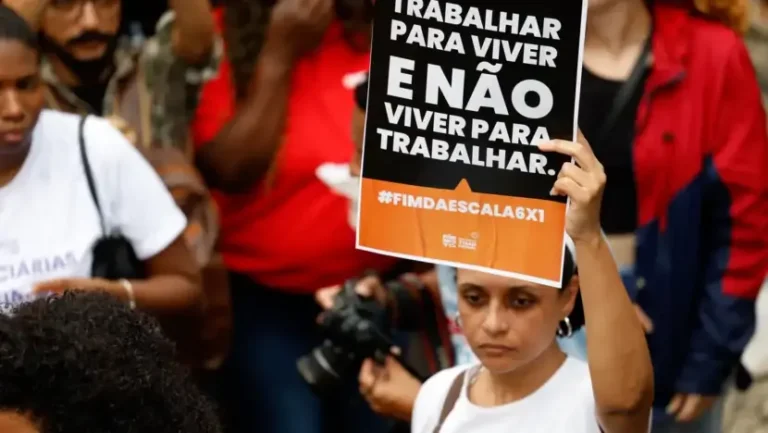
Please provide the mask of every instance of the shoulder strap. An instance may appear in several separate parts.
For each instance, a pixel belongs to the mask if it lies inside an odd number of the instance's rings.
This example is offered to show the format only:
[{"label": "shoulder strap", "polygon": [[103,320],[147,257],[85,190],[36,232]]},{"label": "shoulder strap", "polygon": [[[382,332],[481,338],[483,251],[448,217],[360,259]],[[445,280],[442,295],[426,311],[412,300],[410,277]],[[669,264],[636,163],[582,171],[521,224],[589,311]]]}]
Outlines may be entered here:
[{"label": "shoulder strap", "polygon": [[462,371],[453,381],[446,396],[438,422],[435,427],[432,433],[440,433],[443,424],[453,409],[461,393],[466,375],[466,371]]},{"label": "shoulder strap", "polygon": [[602,127],[595,143],[603,143],[612,131],[613,127],[640,84],[642,83],[643,79],[651,52],[651,37],[649,36],[644,45],[641,54],[633,68],[632,72],[626,81],[622,84],[613,100],[611,107],[603,123]]},{"label": "shoulder strap", "polygon": [[99,217],[102,234],[106,235],[107,232],[102,211],[98,197],[94,179],[88,158],[85,144],[84,131],[84,125],[88,115],[81,117],[78,130],[78,136],[81,158],[90,194],[97,210]]}]

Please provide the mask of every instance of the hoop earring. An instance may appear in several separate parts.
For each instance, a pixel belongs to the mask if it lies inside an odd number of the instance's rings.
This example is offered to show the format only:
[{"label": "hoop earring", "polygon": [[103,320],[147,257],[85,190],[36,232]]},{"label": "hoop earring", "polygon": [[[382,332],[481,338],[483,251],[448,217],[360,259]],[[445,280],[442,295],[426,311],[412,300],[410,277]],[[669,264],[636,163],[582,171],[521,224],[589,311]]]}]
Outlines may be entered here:
[{"label": "hoop earring", "polygon": [[558,328],[556,333],[558,337],[565,338],[570,338],[573,334],[573,329],[569,317],[566,316],[558,325]]}]

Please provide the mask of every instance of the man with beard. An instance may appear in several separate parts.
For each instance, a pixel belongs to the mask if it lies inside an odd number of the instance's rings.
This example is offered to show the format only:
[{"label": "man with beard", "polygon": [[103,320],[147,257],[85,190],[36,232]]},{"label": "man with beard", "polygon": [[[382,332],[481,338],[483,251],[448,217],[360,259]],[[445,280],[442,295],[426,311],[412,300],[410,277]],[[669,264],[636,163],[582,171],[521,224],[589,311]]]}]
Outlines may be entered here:
[{"label": "man with beard", "polygon": [[138,47],[127,38],[120,38],[119,33],[122,28],[122,0],[38,0],[40,10],[38,23],[45,56],[43,62],[43,80],[48,84],[47,105],[64,111],[95,114],[121,118],[130,128],[141,146],[175,147],[186,150],[188,123],[197,103],[197,93],[203,81],[215,75],[221,47],[216,43],[208,0],[170,0],[169,4],[172,9],[158,21],[156,36]]},{"label": "man with beard", "polygon": [[[184,235],[202,269],[210,309],[228,317],[228,296],[226,277],[214,248],[218,231],[218,222],[214,207],[204,183],[190,162],[189,123],[196,107],[201,84],[216,74],[222,49],[220,39],[215,35],[209,0],[169,0],[170,9],[158,22],[156,34],[145,43],[137,44],[129,38],[119,36],[124,25],[122,0],[5,0],[5,4],[25,18],[38,31],[44,53],[40,74],[46,86],[45,101],[46,107],[68,112],[99,115],[107,118],[140,150],[160,175],[189,222]],[[169,330],[183,329],[183,335],[172,335],[182,346],[181,352],[195,363],[216,364],[226,350],[225,322],[208,316],[200,333],[206,343],[200,345],[198,333],[189,330],[200,323],[168,325]]]}]

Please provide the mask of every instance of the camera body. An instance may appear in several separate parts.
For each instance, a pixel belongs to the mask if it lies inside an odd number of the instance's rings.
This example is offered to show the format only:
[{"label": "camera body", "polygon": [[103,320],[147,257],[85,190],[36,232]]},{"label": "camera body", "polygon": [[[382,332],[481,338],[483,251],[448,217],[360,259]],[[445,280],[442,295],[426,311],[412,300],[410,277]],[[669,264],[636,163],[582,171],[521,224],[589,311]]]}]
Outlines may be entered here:
[{"label": "camera body", "polygon": [[318,395],[332,394],[347,378],[356,376],[362,362],[365,358],[372,358],[379,362],[383,362],[394,346],[392,339],[389,315],[385,308],[374,299],[360,296],[355,291],[357,279],[345,281],[342,291],[335,298],[333,307],[322,314],[319,326],[325,337],[324,342],[297,361],[297,367],[302,377]]}]

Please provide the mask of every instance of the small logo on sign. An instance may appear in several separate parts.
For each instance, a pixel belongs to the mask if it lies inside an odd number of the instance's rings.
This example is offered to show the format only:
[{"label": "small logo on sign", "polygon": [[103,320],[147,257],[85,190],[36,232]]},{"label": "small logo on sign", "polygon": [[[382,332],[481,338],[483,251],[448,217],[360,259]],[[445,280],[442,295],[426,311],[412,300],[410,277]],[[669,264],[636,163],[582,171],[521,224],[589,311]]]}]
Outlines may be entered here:
[{"label": "small logo on sign", "polygon": [[477,246],[477,244],[476,240],[472,239],[464,238],[459,238],[458,247],[462,249],[471,250],[476,250]]},{"label": "small logo on sign", "polygon": [[447,248],[456,248],[457,246],[457,238],[455,235],[447,234],[443,234],[442,238],[443,246]]}]

